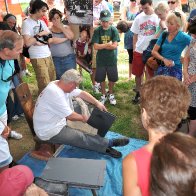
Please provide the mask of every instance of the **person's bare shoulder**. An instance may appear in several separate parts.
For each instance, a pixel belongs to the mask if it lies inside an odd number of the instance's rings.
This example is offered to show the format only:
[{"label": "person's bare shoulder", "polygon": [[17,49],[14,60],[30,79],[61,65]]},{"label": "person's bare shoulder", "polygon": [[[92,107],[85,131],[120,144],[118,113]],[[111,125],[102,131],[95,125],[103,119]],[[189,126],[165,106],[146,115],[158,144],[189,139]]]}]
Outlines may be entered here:
[{"label": "person's bare shoulder", "polygon": [[137,196],[141,196],[141,192],[140,189],[137,184],[138,179],[137,176],[137,167],[135,159],[133,155],[133,154],[129,153],[123,160],[122,166],[123,180],[123,195],[126,196],[133,196],[131,195]]}]

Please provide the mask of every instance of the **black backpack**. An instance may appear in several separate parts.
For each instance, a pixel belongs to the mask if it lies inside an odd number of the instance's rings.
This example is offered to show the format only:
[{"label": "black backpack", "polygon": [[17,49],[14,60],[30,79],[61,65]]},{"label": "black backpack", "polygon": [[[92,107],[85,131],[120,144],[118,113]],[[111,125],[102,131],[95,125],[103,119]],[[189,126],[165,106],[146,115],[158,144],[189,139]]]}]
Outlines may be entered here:
[{"label": "black backpack", "polygon": [[[152,39],[149,44],[146,50],[143,51],[142,60],[145,65],[147,61],[152,55],[151,53],[153,48],[154,48],[154,46],[156,43],[158,39]],[[163,31],[162,37],[162,41],[160,47],[160,49],[162,45],[166,38],[168,34],[169,33],[165,31],[164,33]],[[160,50],[159,51],[160,53]]]}]

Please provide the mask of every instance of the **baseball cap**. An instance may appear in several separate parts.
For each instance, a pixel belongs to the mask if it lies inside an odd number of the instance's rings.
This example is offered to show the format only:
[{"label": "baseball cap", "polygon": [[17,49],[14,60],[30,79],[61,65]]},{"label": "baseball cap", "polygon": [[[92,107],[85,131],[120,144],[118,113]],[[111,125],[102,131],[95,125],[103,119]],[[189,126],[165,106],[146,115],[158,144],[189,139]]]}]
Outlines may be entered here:
[{"label": "baseball cap", "polygon": [[76,82],[78,84],[82,82],[82,78],[80,74],[74,69],[69,69],[71,70],[67,70],[61,77],[61,81],[62,80],[65,82]]},{"label": "baseball cap", "polygon": [[100,13],[100,20],[103,21],[109,21],[111,17],[111,12],[110,14],[109,10],[102,10]]},{"label": "baseball cap", "polygon": [[11,168],[6,169],[0,173],[0,195],[7,196],[19,196],[24,195],[25,192],[29,185],[31,185],[34,179],[34,176],[30,168],[26,166],[22,165],[18,165]]}]

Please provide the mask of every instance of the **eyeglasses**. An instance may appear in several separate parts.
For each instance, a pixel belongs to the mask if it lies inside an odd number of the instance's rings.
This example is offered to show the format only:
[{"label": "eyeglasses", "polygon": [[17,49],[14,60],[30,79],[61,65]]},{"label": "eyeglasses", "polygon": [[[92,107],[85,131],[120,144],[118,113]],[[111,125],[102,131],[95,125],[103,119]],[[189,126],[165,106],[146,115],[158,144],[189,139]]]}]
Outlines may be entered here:
[{"label": "eyeglasses", "polygon": [[196,24],[196,17],[192,18],[190,18],[190,25]]},{"label": "eyeglasses", "polygon": [[132,2],[136,2],[136,0],[129,0]]},{"label": "eyeglasses", "polygon": [[173,12],[176,16],[177,17],[181,18],[181,14],[178,12],[175,11]]},{"label": "eyeglasses", "polygon": [[177,2],[173,1],[168,1],[168,4],[175,4]]},{"label": "eyeglasses", "polygon": [[11,67],[9,60],[8,63],[11,68],[12,68],[12,72],[11,76],[10,76],[6,79],[3,78],[3,72],[5,65],[4,65],[0,63],[1,65],[2,71],[1,76],[1,80],[4,82],[8,82],[12,80],[12,77],[14,73],[14,70],[12,66]]}]

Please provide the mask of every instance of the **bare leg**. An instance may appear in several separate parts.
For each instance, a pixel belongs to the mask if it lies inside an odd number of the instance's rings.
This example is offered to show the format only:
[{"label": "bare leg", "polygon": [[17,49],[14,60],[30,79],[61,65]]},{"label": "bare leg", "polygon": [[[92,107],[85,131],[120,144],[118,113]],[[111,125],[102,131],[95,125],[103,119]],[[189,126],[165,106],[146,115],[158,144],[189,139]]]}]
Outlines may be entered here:
[{"label": "bare leg", "polygon": [[105,85],[105,81],[100,83],[101,85],[101,93],[104,95],[106,95]]},{"label": "bare leg", "polygon": [[128,80],[131,80],[132,72],[132,65],[133,64],[129,63],[129,76]]},{"label": "bare leg", "polygon": [[96,84],[95,79],[96,68],[92,68],[92,74],[90,75],[93,86],[94,85]]},{"label": "bare leg", "polygon": [[136,91],[139,92],[141,85],[141,83],[143,75],[141,76],[137,76],[135,77],[136,87]]},{"label": "bare leg", "polygon": [[109,94],[113,94],[113,89],[115,82],[111,82],[110,80],[108,84],[109,88]]},{"label": "bare leg", "polygon": [[196,120],[190,120],[189,129],[189,135],[196,137]]}]

